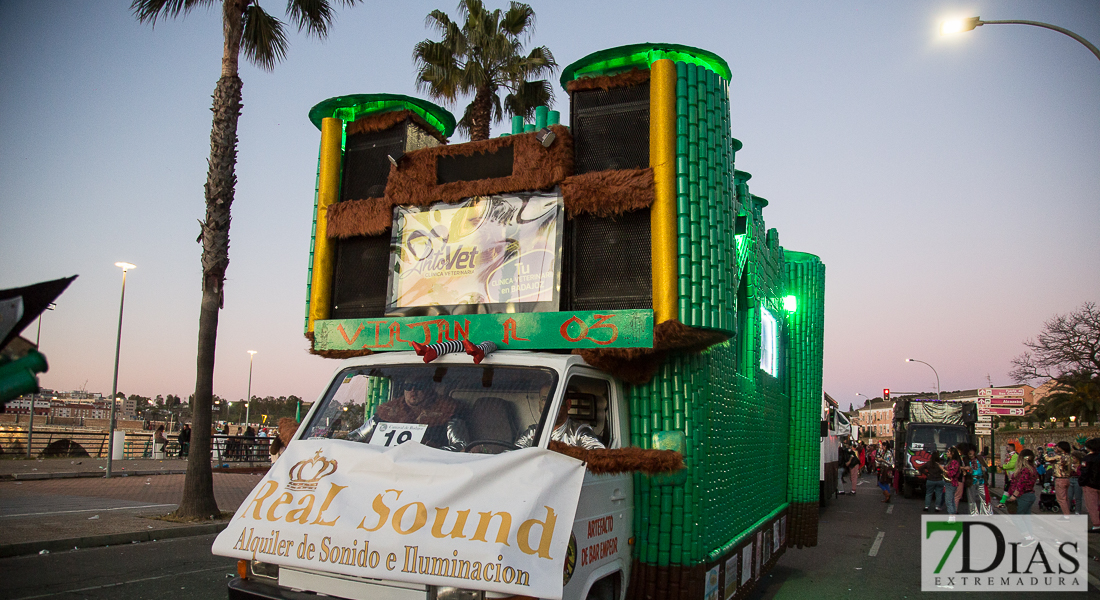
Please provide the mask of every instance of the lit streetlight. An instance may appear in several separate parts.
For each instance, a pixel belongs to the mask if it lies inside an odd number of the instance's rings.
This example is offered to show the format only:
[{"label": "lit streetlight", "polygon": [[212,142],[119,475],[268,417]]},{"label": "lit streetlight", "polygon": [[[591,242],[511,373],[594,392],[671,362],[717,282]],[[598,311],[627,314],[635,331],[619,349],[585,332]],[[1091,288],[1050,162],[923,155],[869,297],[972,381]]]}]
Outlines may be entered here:
[{"label": "lit streetlight", "polygon": [[1025,20],[1005,20],[983,21],[978,17],[969,17],[971,18],[956,19],[945,21],[940,28],[941,35],[948,35],[972,30],[980,26],[990,24],[1013,24],[1037,26],[1059,32],[1070,37],[1079,42],[1091,51],[1100,60],[1100,49],[1078,34],[1061,27],[1042,22]]},{"label": "lit streetlight", "polygon": [[258,352],[257,351],[249,350],[250,360],[248,387],[248,395],[246,399],[246,417],[245,419],[246,423],[250,421],[250,413],[251,391],[252,369],[254,355]]},{"label": "lit streetlight", "polygon": [[904,362],[918,362],[930,367],[933,371],[936,377],[937,393],[937,400],[941,400],[940,381],[937,372],[932,365],[924,361],[919,360],[910,358],[906,358]]},{"label": "lit streetlight", "polygon": [[111,399],[111,406],[109,422],[108,457],[106,471],[106,478],[112,477],[112,468],[114,441],[114,434],[116,422],[117,382],[120,350],[126,277],[128,271],[137,267],[133,264],[124,262],[118,262],[114,264],[123,270],[122,286],[117,336]]}]

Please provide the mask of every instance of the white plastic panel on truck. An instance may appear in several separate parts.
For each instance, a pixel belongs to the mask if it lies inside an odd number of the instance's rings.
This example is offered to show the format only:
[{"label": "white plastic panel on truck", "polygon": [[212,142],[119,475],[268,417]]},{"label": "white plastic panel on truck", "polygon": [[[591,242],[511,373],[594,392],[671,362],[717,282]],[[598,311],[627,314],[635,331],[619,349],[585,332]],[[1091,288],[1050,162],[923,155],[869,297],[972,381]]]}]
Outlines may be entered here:
[{"label": "white plastic panel on truck", "polygon": [[[633,477],[630,473],[597,475],[586,473],[584,479],[573,528],[571,547],[575,549],[573,572],[564,590],[565,598],[583,598],[592,586],[605,577],[615,577],[616,572],[620,572],[619,589],[624,592],[628,579],[631,554],[629,543],[633,521]],[[624,428],[625,408],[621,387],[606,375],[586,369],[574,369],[566,381],[565,395],[573,397],[570,418],[589,424],[600,441],[610,448],[622,447],[628,434]]]}]

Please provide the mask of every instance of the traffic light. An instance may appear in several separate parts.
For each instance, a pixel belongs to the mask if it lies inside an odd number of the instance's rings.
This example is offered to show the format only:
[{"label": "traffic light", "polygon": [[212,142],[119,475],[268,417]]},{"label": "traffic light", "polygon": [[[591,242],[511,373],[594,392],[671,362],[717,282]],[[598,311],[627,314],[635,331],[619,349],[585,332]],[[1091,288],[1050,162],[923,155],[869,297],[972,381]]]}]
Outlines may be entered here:
[{"label": "traffic light", "polygon": [[890,396],[890,392],[889,388],[884,388],[883,391],[883,400],[889,400]]}]

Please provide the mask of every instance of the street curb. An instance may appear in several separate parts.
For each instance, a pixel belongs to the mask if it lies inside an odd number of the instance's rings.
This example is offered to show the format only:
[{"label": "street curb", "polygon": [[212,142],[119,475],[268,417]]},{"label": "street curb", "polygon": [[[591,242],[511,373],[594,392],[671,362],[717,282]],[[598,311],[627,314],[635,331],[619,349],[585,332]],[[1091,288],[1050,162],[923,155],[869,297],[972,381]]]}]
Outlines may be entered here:
[{"label": "street curb", "polygon": [[[21,481],[78,478],[105,478],[105,471],[80,471],[76,472],[38,473],[13,473],[0,475],[0,480],[16,480]],[[145,470],[141,471],[131,471],[112,473],[112,477],[143,476],[179,474],[186,474],[186,470]]]},{"label": "street curb", "polygon": [[55,552],[106,546],[127,544],[165,539],[205,535],[219,533],[228,526],[228,522],[213,523],[155,530],[140,531],[56,540],[18,543],[5,545],[0,545],[0,558],[5,558],[37,554],[44,550],[48,552]]}]

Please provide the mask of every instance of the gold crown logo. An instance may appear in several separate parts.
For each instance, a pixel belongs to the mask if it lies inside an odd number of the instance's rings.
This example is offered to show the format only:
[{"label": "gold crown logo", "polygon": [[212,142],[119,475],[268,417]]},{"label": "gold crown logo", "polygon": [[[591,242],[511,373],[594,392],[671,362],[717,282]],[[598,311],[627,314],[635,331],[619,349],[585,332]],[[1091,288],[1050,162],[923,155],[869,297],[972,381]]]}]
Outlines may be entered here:
[{"label": "gold crown logo", "polygon": [[322,478],[332,474],[337,470],[338,464],[336,460],[330,460],[322,456],[320,448],[313,458],[298,462],[289,469],[290,481],[285,488],[294,491],[314,491]]}]

